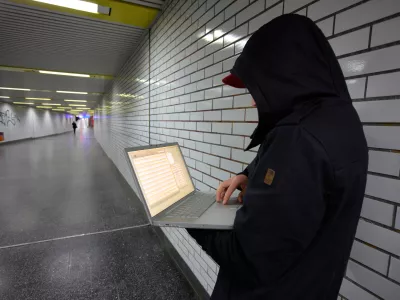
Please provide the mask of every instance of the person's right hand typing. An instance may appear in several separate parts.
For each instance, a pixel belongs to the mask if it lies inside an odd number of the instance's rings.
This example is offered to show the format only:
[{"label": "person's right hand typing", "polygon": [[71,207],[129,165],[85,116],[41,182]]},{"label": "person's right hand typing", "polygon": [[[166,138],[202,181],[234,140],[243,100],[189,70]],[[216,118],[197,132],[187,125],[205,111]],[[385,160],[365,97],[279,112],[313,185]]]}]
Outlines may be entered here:
[{"label": "person's right hand typing", "polygon": [[243,197],[246,190],[248,180],[247,176],[241,174],[236,176],[235,176],[221,183],[217,190],[216,195],[216,201],[225,204],[228,202],[232,194],[236,189],[240,187],[241,191],[242,190],[238,197],[239,202],[242,203],[243,201]]}]

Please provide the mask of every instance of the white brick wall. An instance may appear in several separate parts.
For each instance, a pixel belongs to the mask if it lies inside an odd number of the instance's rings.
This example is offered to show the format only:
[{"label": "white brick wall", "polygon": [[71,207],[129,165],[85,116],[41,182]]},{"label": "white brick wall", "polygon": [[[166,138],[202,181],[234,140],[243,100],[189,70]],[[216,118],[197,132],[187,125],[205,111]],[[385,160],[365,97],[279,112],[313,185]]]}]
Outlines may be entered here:
[{"label": "white brick wall", "polygon": [[[348,300],[397,299],[400,292],[400,177],[400,131],[398,127],[400,120],[400,45],[400,16],[400,1],[393,0],[193,0],[168,0],[160,17],[124,66],[105,97],[97,113],[96,136],[100,143],[131,185],[135,189],[123,152],[124,147],[167,142],[179,142],[196,186],[200,190],[216,189],[221,181],[242,170],[255,157],[255,151],[243,152],[257,121],[257,112],[251,106],[251,97],[246,91],[223,86],[221,80],[229,71],[252,33],[265,23],[284,13],[296,13],[307,15],[314,20],[328,38],[340,60],[355,107],[363,123],[370,150],[369,176],[365,199],[347,273],[341,289],[341,297]],[[208,292],[212,292],[219,268],[182,229],[165,228],[165,233]]]}]

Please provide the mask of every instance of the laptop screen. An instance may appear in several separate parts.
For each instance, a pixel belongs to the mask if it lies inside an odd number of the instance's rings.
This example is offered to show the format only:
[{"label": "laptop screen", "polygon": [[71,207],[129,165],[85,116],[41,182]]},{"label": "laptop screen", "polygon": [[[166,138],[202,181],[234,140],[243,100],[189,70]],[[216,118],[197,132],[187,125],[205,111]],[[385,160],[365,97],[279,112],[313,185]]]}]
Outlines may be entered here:
[{"label": "laptop screen", "polygon": [[194,191],[194,187],[182,156],[178,145],[172,145],[163,147],[149,149],[128,151],[128,154],[143,194],[151,216],[154,216],[166,209],[190,193]]}]

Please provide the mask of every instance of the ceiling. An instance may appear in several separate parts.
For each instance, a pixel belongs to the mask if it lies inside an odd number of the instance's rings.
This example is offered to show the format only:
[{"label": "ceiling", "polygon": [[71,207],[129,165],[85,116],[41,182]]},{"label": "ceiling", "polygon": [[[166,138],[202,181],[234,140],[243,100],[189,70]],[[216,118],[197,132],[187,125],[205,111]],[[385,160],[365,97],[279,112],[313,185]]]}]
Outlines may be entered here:
[{"label": "ceiling", "polygon": [[[0,98],[4,102],[23,102],[28,97],[51,98],[53,102],[66,106],[65,99],[82,99],[92,101],[99,101],[107,85],[112,77],[133,52],[146,28],[131,25],[134,21],[121,18],[121,22],[107,21],[80,15],[73,10],[67,12],[61,11],[54,5],[43,7],[36,6],[34,1],[25,1],[0,0],[0,87],[24,88],[32,91],[17,91],[0,89],[0,96],[6,96],[11,98]],[[145,9],[149,16],[157,16],[153,12],[155,6],[160,6],[163,1],[158,0],[140,1],[130,0],[150,7],[127,3],[122,4],[132,11]],[[38,70],[98,75],[88,78],[41,74]],[[69,91],[86,92],[88,95],[57,93],[55,91]],[[106,3],[111,6],[111,16],[113,12],[112,4],[116,3],[120,6],[122,2],[111,1]],[[148,27],[151,22],[147,18],[143,24]],[[94,108],[96,102],[88,102],[90,108]]]}]

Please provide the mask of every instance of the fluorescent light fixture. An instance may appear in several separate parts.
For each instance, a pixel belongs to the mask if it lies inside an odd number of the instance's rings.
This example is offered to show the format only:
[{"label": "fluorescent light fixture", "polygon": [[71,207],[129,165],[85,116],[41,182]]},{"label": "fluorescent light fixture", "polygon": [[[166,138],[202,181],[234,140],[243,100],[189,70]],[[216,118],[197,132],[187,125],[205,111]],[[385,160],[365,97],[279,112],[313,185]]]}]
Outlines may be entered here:
[{"label": "fluorescent light fixture", "polygon": [[0,89],[8,90],[12,90],[25,91],[30,91],[30,89],[18,88],[3,87],[0,87]]},{"label": "fluorescent light fixture", "polygon": [[9,98],[11,97],[7,96],[0,96],[0,98],[10,99]]},{"label": "fluorescent light fixture", "polygon": [[43,70],[39,70],[39,73],[45,74],[58,75],[68,76],[79,77],[84,77],[88,78],[91,76],[86,74],[71,73],[61,72],[47,71]]},{"label": "fluorescent light fixture", "polygon": [[42,105],[49,106],[47,105],[55,106],[59,106],[62,104],[52,103],[42,103]]},{"label": "fluorescent light fixture", "polygon": [[12,102],[15,104],[20,104],[29,105],[33,105],[34,103],[20,102]]},{"label": "fluorescent light fixture", "polygon": [[63,101],[70,102],[87,102],[87,100],[65,100]]},{"label": "fluorescent light fixture", "polygon": [[69,106],[76,107],[86,107],[86,105],[78,104],[69,104]]},{"label": "fluorescent light fixture", "polygon": [[31,100],[38,100],[51,101],[51,99],[49,98],[37,98],[27,97],[24,99]]},{"label": "fluorescent light fixture", "polygon": [[82,92],[68,91],[55,91],[58,93],[63,93],[78,94],[89,94],[86,92]]},{"label": "fluorescent light fixture", "polygon": [[76,0],[35,0],[33,1],[49,4],[68,8],[87,12],[92,13],[98,14],[99,5],[97,4],[84,1]]},{"label": "fluorescent light fixture", "polygon": [[36,106],[36,108],[41,108],[50,109],[54,107],[49,106]]}]

